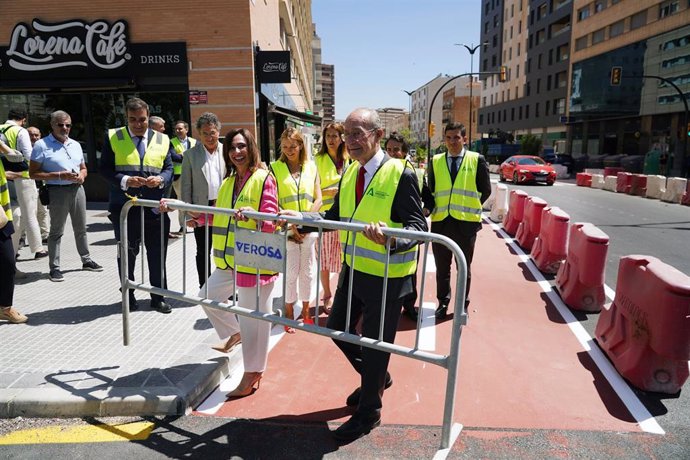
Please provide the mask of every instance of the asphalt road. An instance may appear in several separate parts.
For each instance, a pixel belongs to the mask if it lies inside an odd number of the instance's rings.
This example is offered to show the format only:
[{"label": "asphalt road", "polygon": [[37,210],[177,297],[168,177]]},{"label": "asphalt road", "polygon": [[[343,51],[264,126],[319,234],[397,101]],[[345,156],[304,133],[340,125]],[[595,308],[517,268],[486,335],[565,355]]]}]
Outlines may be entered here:
[{"label": "asphalt road", "polygon": [[[588,222],[594,224],[609,236],[609,247],[605,274],[606,284],[615,291],[620,257],[634,254],[653,256],[690,276],[690,207],[624,194],[614,193],[609,191],[576,186],[571,182],[557,182],[554,186],[538,185],[519,185],[507,184],[509,189],[518,188],[533,196],[542,198],[551,206],[557,206],[570,215],[572,222]],[[690,389],[687,381],[683,390],[677,395],[654,394],[636,390],[637,395],[667,433],[678,432],[690,426]],[[575,315],[593,338],[599,315],[573,311]]]}]

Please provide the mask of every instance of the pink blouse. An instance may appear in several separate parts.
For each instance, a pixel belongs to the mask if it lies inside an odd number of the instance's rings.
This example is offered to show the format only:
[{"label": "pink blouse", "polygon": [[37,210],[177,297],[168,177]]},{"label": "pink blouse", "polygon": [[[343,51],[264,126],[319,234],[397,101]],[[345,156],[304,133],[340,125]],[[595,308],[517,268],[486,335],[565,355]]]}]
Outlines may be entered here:
[{"label": "pink blouse", "polygon": [[[277,196],[277,185],[272,175],[268,175],[264,184],[263,193],[260,208],[256,211],[267,213],[275,214],[279,211]],[[238,287],[256,287],[256,274],[246,274],[237,272],[236,281]],[[260,285],[262,286],[273,282],[277,279],[278,274],[272,275],[260,275]],[[271,221],[263,221],[261,228],[261,232],[273,233],[275,229],[275,224]]]}]

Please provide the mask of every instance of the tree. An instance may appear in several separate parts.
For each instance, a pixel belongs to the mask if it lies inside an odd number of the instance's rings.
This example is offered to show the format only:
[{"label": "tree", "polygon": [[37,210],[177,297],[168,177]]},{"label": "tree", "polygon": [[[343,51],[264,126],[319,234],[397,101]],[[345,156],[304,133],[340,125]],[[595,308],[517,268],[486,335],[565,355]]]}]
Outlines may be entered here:
[{"label": "tree", "polygon": [[525,155],[533,155],[538,156],[542,149],[542,142],[541,138],[536,136],[532,134],[526,134],[521,137],[520,141],[521,149],[521,153]]}]

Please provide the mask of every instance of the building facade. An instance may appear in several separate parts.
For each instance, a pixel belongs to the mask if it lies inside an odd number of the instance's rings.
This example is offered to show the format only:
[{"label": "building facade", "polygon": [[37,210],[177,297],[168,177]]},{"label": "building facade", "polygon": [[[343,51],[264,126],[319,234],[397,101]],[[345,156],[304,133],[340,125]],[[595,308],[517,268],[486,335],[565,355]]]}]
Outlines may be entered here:
[{"label": "building facade", "polygon": [[[161,5],[123,0],[116,4],[103,0],[68,0],[57,4],[28,0],[4,6],[0,25],[0,117],[11,107],[25,107],[29,112],[29,122],[48,134],[48,115],[59,108],[72,115],[72,137],[83,145],[90,174],[86,186],[89,200],[106,200],[108,186],[98,173],[101,150],[107,129],[125,124],[124,103],[130,96],[139,96],[149,103],[152,114],[166,119],[169,135],[174,121],[185,120],[192,125],[202,112],[212,111],[220,117],[224,133],[231,128],[244,127],[256,132],[266,159],[275,152],[275,140],[286,123],[304,124],[319,120],[304,113],[313,109],[312,21],[310,0],[282,0],[269,2],[238,0],[213,1],[205,3],[202,11],[186,13],[182,6]],[[283,52],[278,57],[264,51]]]},{"label": "building facade", "polygon": [[[568,146],[573,153],[589,154],[644,154],[652,148],[674,154],[674,173],[685,175],[687,168],[688,123],[686,102],[690,99],[690,2],[683,0],[652,0],[645,2],[630,0],[574,0],[575,24],[573,31],[572,62],[570,85]],[[619,84],[610,80],[613,67],[618,67],[622,78]]]},{"label": "building facade", "polygon": [[481,106],[479,113],[479,132],[484,135],[499,130],[512,133],[516,138],[528,133],[540,136],[545,146],[551,146],[557,140],[566,138],[566,127],[563,121],[566,114],[566,106],[572,23],[572,0],[484,0],[482,11],[482,44],[479,69],[483,72],[498,72],[502,65],[507,67],[507,81],[499,82],[498,75],[483,76]]}]

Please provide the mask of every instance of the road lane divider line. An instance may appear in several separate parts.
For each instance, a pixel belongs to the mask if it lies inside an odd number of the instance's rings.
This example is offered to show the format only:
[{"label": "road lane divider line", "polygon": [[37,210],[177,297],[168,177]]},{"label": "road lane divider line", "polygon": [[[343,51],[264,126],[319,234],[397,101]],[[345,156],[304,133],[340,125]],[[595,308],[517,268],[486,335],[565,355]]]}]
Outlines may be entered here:
[{"label": "road lane divider line", "polygon": [[642,431],[655,434],[665,434],[665,432],[608,359],[604,353],[562,300],[559,294],[538,269],[531,259],[501,227],[488,219],[483,219],[505,240],[525,264],[534,277],[538,284],[557,310],[572,332],[614,390],[629,412],[635,419]]}]

